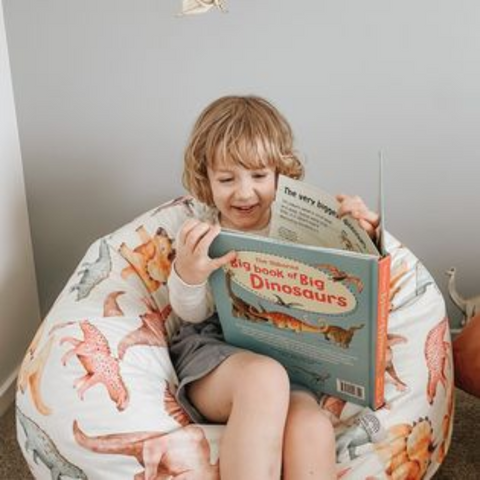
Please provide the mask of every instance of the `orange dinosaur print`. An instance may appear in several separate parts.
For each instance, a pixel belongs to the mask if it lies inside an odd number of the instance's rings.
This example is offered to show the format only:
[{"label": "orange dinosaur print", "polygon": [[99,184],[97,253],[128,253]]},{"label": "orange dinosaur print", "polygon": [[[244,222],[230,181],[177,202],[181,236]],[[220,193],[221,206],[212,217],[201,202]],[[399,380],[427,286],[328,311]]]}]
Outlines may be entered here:
[{"label": "orange dinosaur print", "polygon": [[84,336],[83,341],[73,337],[65,337],[61,339],[60,344],[69,343],[75,347],[63,354],[61,361],[64,366],[72,356],[76,355],[78,359],[87,372],[84,376],[77,379],[74,383],[74,387],[78,388],[78,393],[81,400],[83,400],[84,394],[88,389],[98,383],[103,383],[107,390],[110,397],[115,403],[118,410],[122,411],[127,407],[129,398],[128,392],[120,374],[119,361],[111,355],[111,351],[107,340],[100,330],[93,325],[87,320],[82,320],[79,324]]},{"label": "orange dinosaur print", "polygon": [[172,392],[172,388],[167,382],[164,394],[164,406],[167,413],[178,423],[182,426],[185,426],[191,423],[189,416],[176,400]]},{"label": "orange dinosaur print", "polygon": [[394,300],[396,296],[401,290],[401,286],[399,285],[403,277],[407,274],[409,269],[407,262],[403,261],[400,267],[396,271],[392,273],[390,280],[390,287],[389,296],[390,306],[389,311],[391,311],[395,308],[394,305]]},{"label": "orange dinosaur print", "polygon": [[346,272],[339,269],[333,265],[327,264],[321,264],[316,266],[316,268],[327,273],[330,277],[333,282],[340,282],[349,287],[355,287],[358,292],[361,293],[364,287],[363,283],[359,277],[350,274]]},{"label": "orange dinosaur print", "polygon": [[128,348],[137,345],[145,345],[163,347],[167,346],[166,334],[167,335],[165,323],[172,311],[170,304],[166,305],[161,312],[149,298],[142,298],[143,301],[147,307],[148,312],[140,315],[142,323],[140,327],[126,335],[120,342],[118,348],[118,355],[120,360],[122,360]]},{"label": "orange dinosaur print", "polygon": [[105,317],[120,316],[124,316],[124,313],[118,304],[117,298],[122,295],[126,293],[123,291],[114,291],[109,294],[106,298],[104,302],[104,307],[103,316]]},{"label": "orange dinosaur print", "polygon": [[407,386],[399,377],[396,371],[393,361],[393,352],[392,347],[398,344],[407,342],[407,340],[403,335],[393,334],[387,333],[387,341],[385,370],[388,375],[387,380],[390,380],[395,386],[396,390],[401,391],[406,391]]},{"label": "orange dinosaur print", "polygon": [[238,296],[233,290],[232,282],[232,278],[235,274],[230,270],[226,270],[225,276],[226,288],[229,296],[232,302],[232,316],[239,318],[243,318],[254,321],[258,321],[259,319],[253,316],[253,313],[258,313],[258,310],[252,305],[248,303]]},{"label": "orange dinosaur print", "polygon": [[441,431],[442,435],[442,440],[440,444],[437,456],[437,461],[440,465],[444,461],[450,446],[453,424],[454,409],[455,401],[453,384],[450,384],[448,389],[449,391],[447,397],[448,401],[447,410],[444,416],[442,423]]},{"label": "orange dinosaur print", "polygon": [[122,278],[127,278],[131,275],[137,274],[142,280],[149,292],[154,292],[161,286],[166,284],[168,277],[170,273],[171,265],[175,255],[175,251],[172,245],[172,241],[168,236],[166,231],[160,227],[152,238],[143,225],[135,229],[142,243],[132,251],[125,243],[120,244],[119,253],[131,264],[122,270]]},{"label": "orange dinosaur print", "polygon": [[189,425],[167,434],[156,432],[142,432],[120,433],[88,437],[80,428],[77,421],[73,422],[73,434],[78,444],[86,449],[97,453],[108,454],[118,454],[134,457],[145,470],[135,475],[134,480],[219,480],[219,471],[218,462],[210,463],[210,447],[202,429],[195,425]]},{"label": "orange dinosaur print", "polygon": [[427,336],[424,352],[428,371],[427,398],[429,404],[433,404],[436,394],[439,381],[446,390],[447,386],[446,369],[449,359],[449,354],[451,347],[449,342],[445,341],[445,336],[448,329],[448,319],[446,316],[441,322],[431,329]]},{"label": "orange dinosaur print", "polygon": [[266,311],[262,306],[260,310],[253,307],[249,310],[249,314],[254,318],[268,322],[277,328],[290,330],[297,333],[302,332],[319,333],[323,333],[321,327],[308,324],[286,313],[275,311]]},{"label": "orange dinosaur print", "polygon": [[432,460],[432,455],[435,448],[433,441],[433,431],[431,423],[428,418],[421,418],[412,424],[397,424],[389,429],[386,440],[375,445],[375,449],[386,465],[385,473],[389,480],[419,480],[423,478]]},{"label": "orange dinosaur print", "polygon": [[49,415],[53,412],[45,403],[41,395],[41,381],[44,369],[50,354],[55,338],[54,336],[50,336],[48,340],[40,350],[38,347],[45,328],[45,321],[37,332],[28,349],[20,369],[16,387],[24,394],[28,388],[35,408],[43,415]]},{"label": "orange dinosaur print", "polygon": [[325,411],[326,411],[333,425],[335,426],[340,423],[340,418],[345,406],[347,402],[346,401],[330,395],[324,395],[321,399],[320,403],[320,407]]}]

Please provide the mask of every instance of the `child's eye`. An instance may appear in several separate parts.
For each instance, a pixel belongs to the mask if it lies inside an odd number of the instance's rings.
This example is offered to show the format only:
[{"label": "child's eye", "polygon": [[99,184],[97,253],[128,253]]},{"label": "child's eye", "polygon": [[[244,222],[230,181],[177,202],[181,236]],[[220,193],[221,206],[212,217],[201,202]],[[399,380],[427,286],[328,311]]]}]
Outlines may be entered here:
[{"label": "child's eye", "polygon": [[268,174],[265,172],[257,172],[253,174],[253,178],[260,179],[267,177]]},{"label": "child's eye", "polygon": [[221,183],[228,183],[232,181],[234,179],[230,178],[221,178],[217,180]]}]

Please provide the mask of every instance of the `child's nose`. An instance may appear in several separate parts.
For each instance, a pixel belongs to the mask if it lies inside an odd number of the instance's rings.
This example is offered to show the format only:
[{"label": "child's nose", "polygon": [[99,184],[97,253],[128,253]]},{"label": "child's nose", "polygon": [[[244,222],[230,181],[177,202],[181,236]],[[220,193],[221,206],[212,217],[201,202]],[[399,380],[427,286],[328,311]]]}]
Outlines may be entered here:
[{"label": "child's nose", "polygon": [[240,182],[237,194],[239,198],[248,198],[252,195],[254,190],[252,182],[248,181],[244,181]]}]

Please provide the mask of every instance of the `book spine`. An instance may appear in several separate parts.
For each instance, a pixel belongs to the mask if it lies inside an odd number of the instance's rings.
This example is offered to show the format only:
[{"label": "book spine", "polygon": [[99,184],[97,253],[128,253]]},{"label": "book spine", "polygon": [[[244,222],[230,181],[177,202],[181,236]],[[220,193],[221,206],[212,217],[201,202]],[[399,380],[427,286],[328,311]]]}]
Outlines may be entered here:
[{"label": "book spine", "polygon": [[385,374],[386,362],[387,334],[389,307],[390,271],[391,257],[388,255],[379,260],[378,269],[378,284],[377,307],[377,328],[376,349],[375,370],[374,409],[380,408],[384,402]]}]

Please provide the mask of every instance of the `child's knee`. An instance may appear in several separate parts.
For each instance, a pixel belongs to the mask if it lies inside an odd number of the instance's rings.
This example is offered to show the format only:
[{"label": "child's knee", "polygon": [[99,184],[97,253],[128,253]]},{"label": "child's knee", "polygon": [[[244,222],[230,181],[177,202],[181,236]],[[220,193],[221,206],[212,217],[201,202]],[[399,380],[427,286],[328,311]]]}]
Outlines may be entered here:
[{"label": "child's knee", "polygon": [[267,403],[270,401],[283,402],[288,405],[290,390],[289,377],[284,367],[274,359],[260,355],[255,355],[249,361],[241,370],[239,388],[242,393],[247,394],[251,394],[262,399]]},{"label": "child's knee", "polygon": [[295,438],[297,436],[304,439],[305,442],[310,441],[315,445],[322,445],[333,449],[335,444],[335,435],[333,426],[330,420],[325,413],[321,410],[319,406],[313,403],[313,400],[305,401],[297,401],[292,397],[287,419],[287,434]]}]

